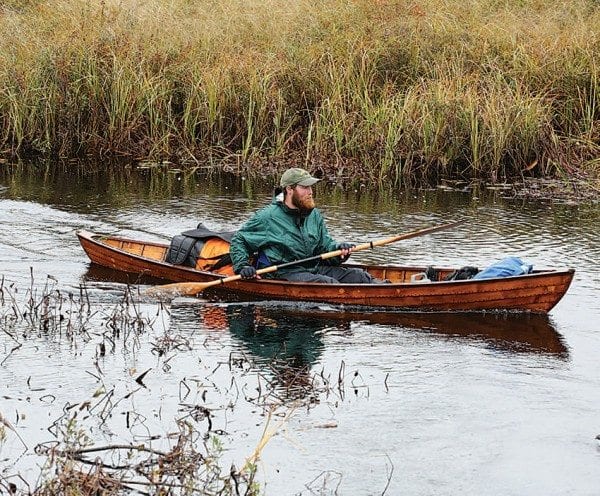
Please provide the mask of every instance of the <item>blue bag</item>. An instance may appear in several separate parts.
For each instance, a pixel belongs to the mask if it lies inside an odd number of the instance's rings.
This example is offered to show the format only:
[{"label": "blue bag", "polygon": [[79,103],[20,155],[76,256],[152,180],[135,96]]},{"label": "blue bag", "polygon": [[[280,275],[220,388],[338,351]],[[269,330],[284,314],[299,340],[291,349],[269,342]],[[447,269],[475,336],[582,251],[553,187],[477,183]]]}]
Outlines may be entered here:
[{"label": "blue bag", "polygon": [[521,275],[530,273],[533,269],[533,265],[527,263],[516,257],[508,257],[493,264],[475,275],[472,279],[478,279],[497,278]]}]

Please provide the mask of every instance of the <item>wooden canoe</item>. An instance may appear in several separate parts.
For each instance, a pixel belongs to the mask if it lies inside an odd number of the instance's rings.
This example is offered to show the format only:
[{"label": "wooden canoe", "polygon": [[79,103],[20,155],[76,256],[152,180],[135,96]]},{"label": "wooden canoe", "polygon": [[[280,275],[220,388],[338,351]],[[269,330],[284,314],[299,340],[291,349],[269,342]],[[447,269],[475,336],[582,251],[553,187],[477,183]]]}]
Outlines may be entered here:
[{"label": "wooden canoe", "polygon": [[[391,284],[366,285],[362,284],[339,284],[297,283],[273,279],[251,280],[239,280],[223,285],[215,286],[215,292],[232,296],[236,299],[265,300],[284,300],[322,302],[355,306],[380,307],[397,310],[442,311],[479,311],[502,310],[526,311],[544,313],[550,311],[565,294],[574,276],[574,269],[554,270],[536,270],[526,275],[492,279],[426,282],[411,282],[411,277],[424,271],[424,267],[415,267],[347,264],[367,269],[374,277],[391,280]],[[77,234],[83,248],[92,262],[101,266],[138,275],[150,276],[171,282],[208,282],[224,276],[164,262],[169,244],[133,240],[116,236],[100,235],[81,230]],[[439,279],[455,270],[451,268],[438,268]]]}]

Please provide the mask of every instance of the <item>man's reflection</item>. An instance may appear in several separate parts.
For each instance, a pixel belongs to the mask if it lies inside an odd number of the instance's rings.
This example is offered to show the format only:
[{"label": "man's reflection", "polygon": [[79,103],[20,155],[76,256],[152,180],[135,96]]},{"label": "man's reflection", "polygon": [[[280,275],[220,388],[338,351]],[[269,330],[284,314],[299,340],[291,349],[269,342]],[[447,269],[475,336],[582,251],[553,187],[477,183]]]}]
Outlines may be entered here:
[{"label": "man's reflection", "polygon": [[312,318],[309,313],[296,314],[262,306],[229,304],[224,306],[208,305],[199,311],[205,326],[214,329],[223,329],[228,327],[230,332],[251,354],[256,364],[273,379],[273,388],[283,395],[283,400],[306,398],[314,394],[314,386],[311,371],[324,349],[323,334],[331,330],[346,330],[350,328],[350,321],[339,321],[322,317]]}]

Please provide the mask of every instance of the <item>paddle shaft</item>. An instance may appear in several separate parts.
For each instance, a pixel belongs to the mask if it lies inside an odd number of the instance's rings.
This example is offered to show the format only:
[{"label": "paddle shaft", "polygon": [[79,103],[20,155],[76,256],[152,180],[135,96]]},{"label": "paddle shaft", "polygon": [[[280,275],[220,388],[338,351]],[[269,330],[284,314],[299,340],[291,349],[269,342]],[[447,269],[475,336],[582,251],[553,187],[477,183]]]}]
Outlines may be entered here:
[{"label": "paddle shaft", "polygon": [[[236,281],[243,278],[239,275],[235,275],[206,282],[183,282],[164,285],[148,289],[145,293],[156,294],[173,291],[179,294],[190,295],[196,294],[207,288]],[[459,221],[427,228],[408,233],[374,241],[358,245],[352,248],[352,252],[361,251],[424,235],[451,228],[463,223],[465,221]],[[281,269],[314,261],[327,259],[342,255],[342,250],[338,249],[330,252],[306,258],[277,265],[274,265],[257,270],[255,274],[259,275],[274,272]]]}]

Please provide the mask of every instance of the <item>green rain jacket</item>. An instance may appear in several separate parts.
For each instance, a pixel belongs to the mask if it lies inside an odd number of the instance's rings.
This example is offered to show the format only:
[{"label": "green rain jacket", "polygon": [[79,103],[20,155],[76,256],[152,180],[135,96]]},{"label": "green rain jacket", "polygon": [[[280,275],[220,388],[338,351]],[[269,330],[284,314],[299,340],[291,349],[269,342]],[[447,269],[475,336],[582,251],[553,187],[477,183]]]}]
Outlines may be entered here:
[{"label": "green rain jacket", "polygon": [[[237,274],[243,266],[250,264],[250,257],[258,255],[258,269],[270,265],[277,265],[318,255],[337,249],[338,244],[329,234],[321,214],[318,209],[314,209],[307,215],[302,215],[299,210],[289,208],[281,201],[275,198],[271,204],[259,211],[243,225],[241,229],[236,232],[231,241],[230,252],[234,270]],[[278,276],[289,273],[314,269],[320,264],[337,265],[341,263],[340,257],[334,257],[325,261],[319,260],[285,268],[277,272]],[[267,277],[278,277],[266,273]]]}]

